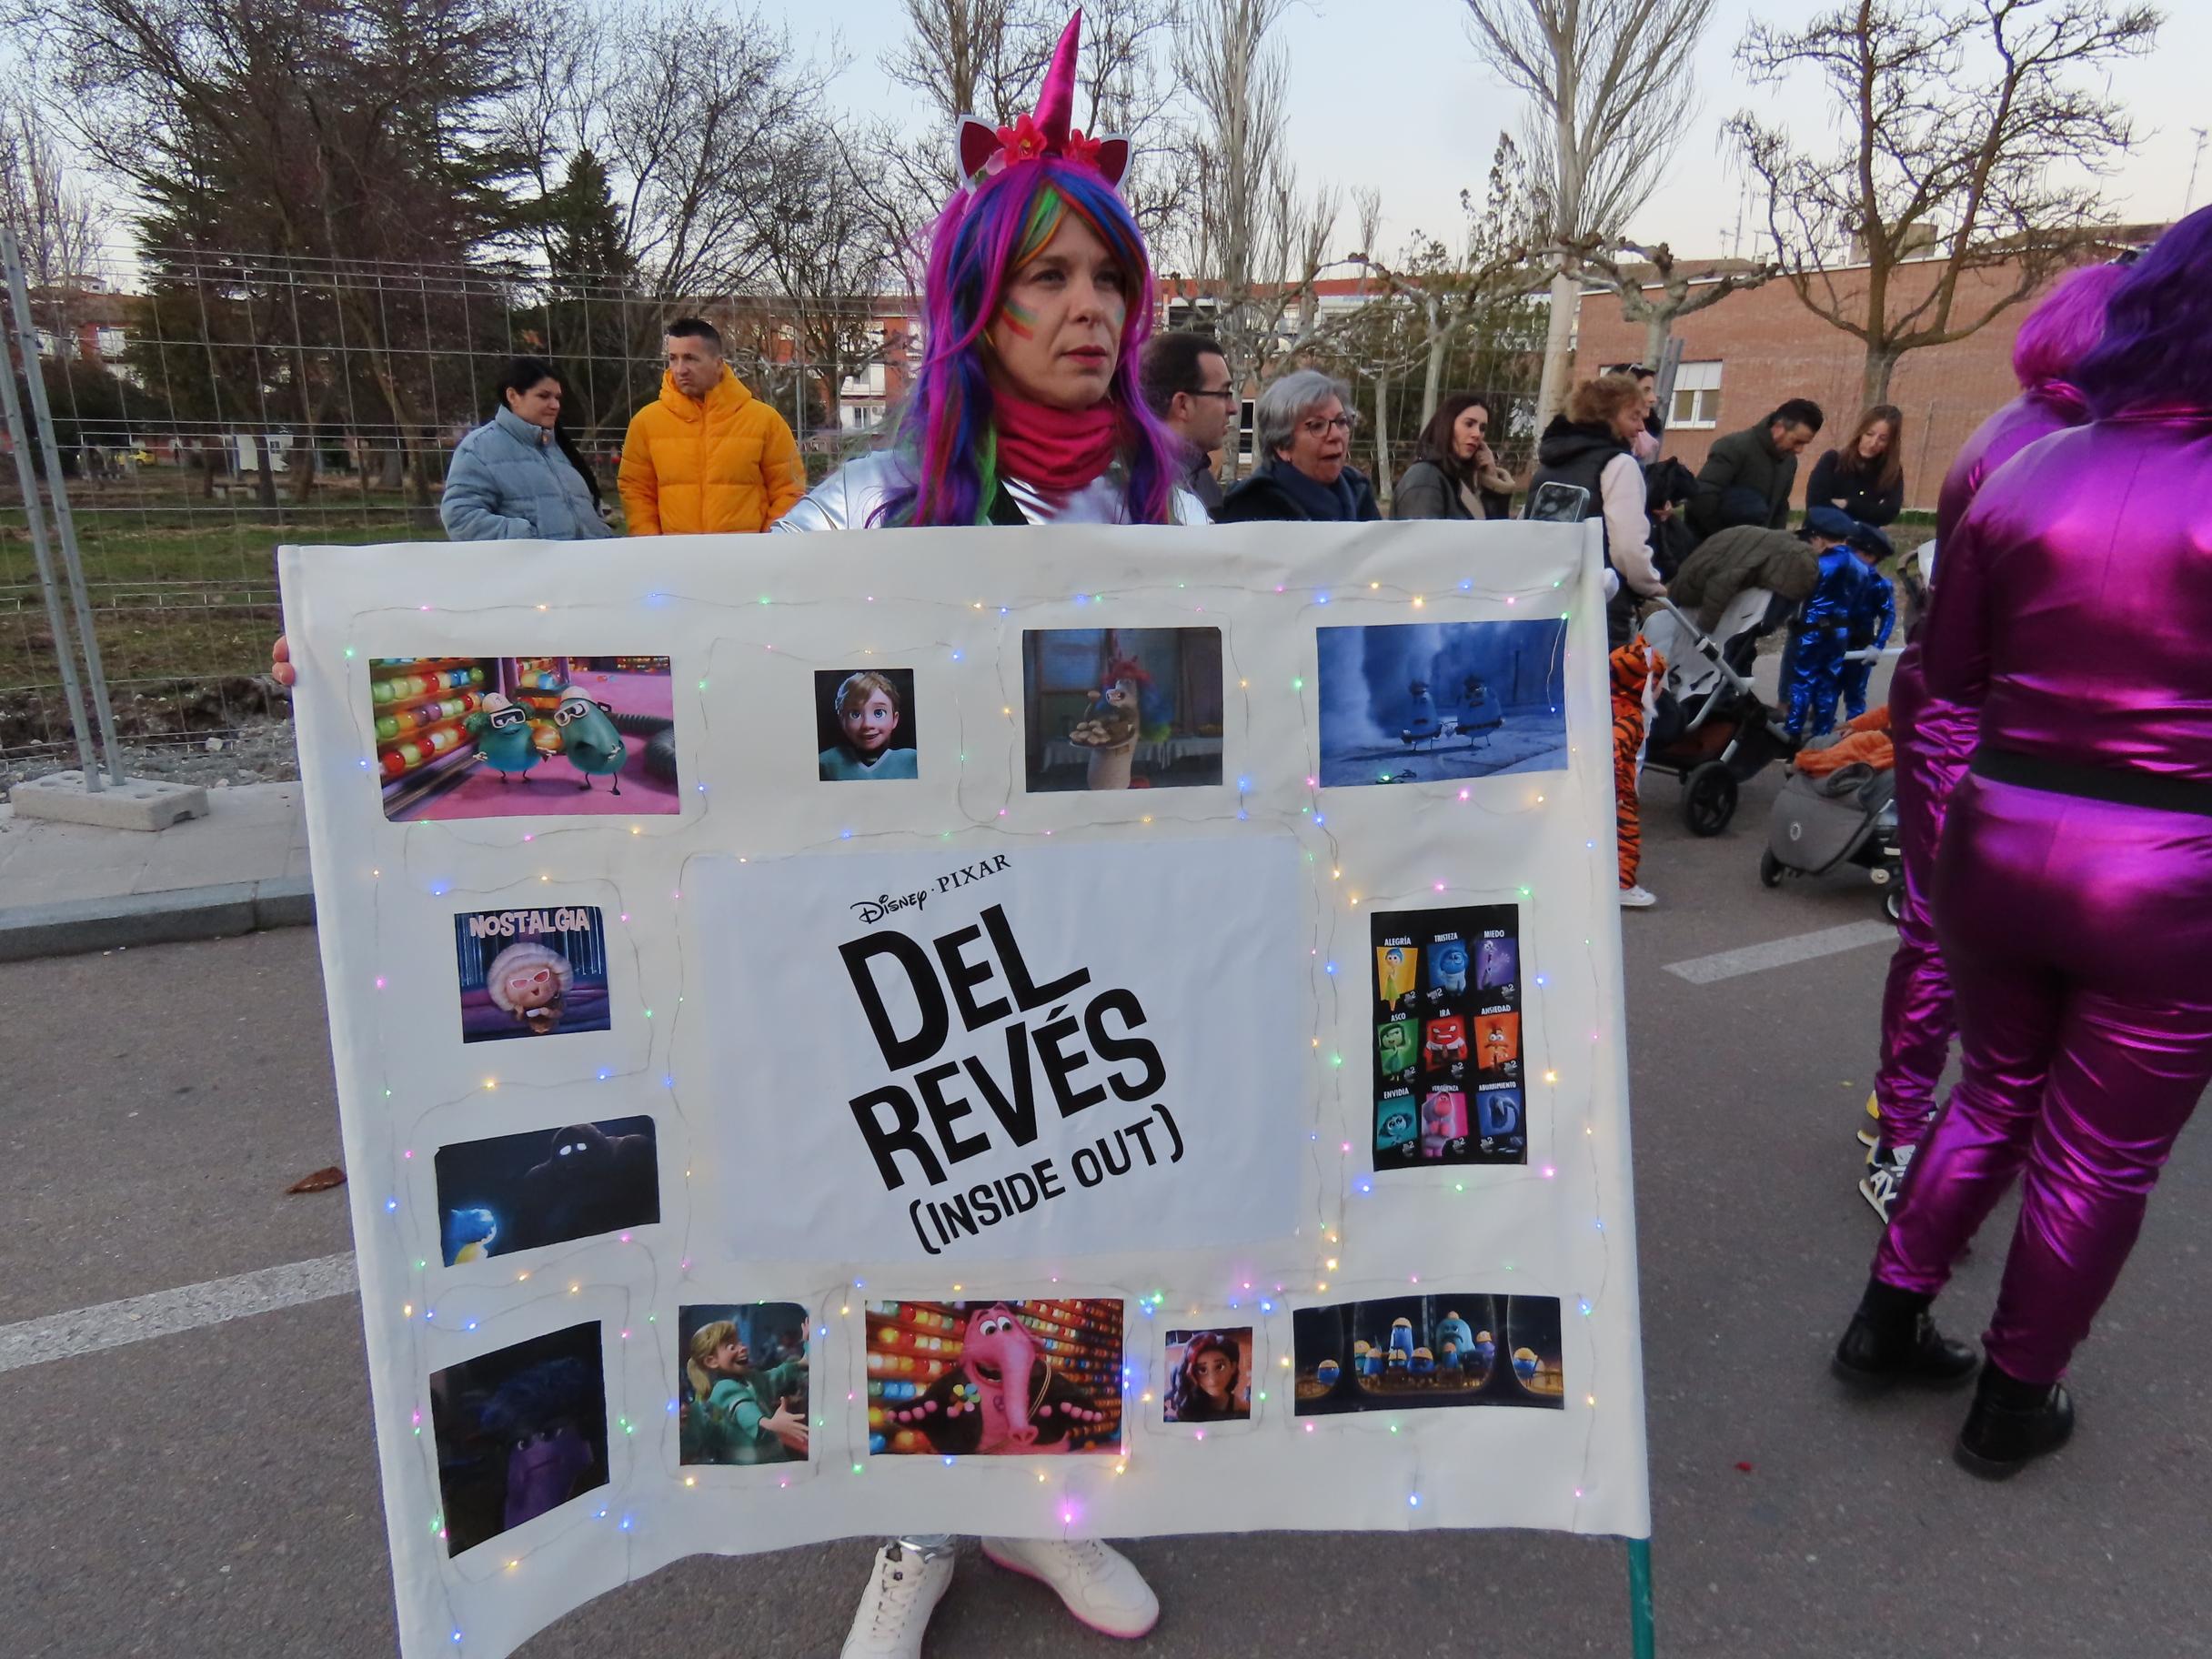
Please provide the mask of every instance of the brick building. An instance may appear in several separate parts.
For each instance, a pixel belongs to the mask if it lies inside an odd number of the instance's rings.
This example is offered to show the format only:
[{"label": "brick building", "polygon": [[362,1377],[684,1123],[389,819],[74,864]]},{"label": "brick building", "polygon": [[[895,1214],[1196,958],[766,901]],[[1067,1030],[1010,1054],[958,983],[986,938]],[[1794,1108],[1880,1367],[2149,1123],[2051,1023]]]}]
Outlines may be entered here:
[{"label": "brick building", "polygon": [[[1822,435],[1799,468],[1798,503],[1814,458],[1849,432],[1860,409],[1864,354],[1861,342],[1807,310],[1785,280],[1731,296],[1678,322],[1673,333],[1683,343],[1664,452],[1696,469],[1717,435],[1752,425],[1792,396],[1812,397],[1828,417]],[[1903,411],[1906,508],[1933,509],[1944,473],[1959,447],[1988,414],[2016,393],[2009,357],[2019,325],[2034,306],[2033,300],[2012,307],[1966,339],[1907,353],[1893,375],[1889,400]],[[1624,321],[1614,297],[1599,290],[1584,295],[1579,313],[1574,362],[1577,379],[1609,363],[1635,359],[1644,350],[1644,325]],[[2013,285],[2002,268],[1965,275],[1953,316],[1971,318]],[[1908,263],[1895,272],[1893,313],[1929,292],[1941,270],[1938,261]],[[2119,228],[2111,236],[2114,247],[2147,245],[2161,226]],[[1836,272],[1839,290],[1846,295],[1864,266]]]}]

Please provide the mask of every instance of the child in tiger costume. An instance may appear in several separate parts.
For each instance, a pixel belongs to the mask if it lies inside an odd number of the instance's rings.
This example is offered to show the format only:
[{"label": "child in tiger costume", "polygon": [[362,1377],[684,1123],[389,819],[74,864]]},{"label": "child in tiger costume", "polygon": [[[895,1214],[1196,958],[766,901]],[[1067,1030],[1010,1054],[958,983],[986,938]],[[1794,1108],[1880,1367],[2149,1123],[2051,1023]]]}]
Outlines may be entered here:
[{"label": "child in tiger costume", "polygon": [[1641,835],[1637,780],[1649,719],[1654,709],[1665,667],[1664,658],[1639,633],[1626,644],[1614,649],[1609,657],[1616,803],[1616,831],[1621,902],[1626,908],[1647,908],[1657,900],[1639,881]]}]

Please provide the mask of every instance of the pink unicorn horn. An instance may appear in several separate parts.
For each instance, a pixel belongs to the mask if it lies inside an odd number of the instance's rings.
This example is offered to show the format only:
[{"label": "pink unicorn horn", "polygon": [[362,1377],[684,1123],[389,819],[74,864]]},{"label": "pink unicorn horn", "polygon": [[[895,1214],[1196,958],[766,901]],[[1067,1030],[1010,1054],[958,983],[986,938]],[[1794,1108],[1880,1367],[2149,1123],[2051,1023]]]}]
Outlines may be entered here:
[{"label": "pink unicorn horn", "polygon": [[1081,14],[1080,6],[1069,22],[1058,42],[1041,93],[1036,116],[1051,153],[1063,153],[1070,135],[1077,74]]}]

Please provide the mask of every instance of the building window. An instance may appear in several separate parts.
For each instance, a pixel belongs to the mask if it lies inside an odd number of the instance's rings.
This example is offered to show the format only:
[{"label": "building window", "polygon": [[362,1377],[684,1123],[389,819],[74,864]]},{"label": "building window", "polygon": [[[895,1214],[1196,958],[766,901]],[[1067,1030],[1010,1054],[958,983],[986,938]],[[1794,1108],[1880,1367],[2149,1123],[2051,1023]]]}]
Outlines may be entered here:
[{"label": "building window", "polygon": [[1718,360],[1680,363],[1674,383],[1668,427],[1679,429],[1713,428],[1718,422],[1723,364]]},{"label": "building window", "polygon": [[1256,402],[1248,398],[1241,401],[1238,418],[1238,449],[1241,456],[1249,459],[1254,457],[1256,439]]}]

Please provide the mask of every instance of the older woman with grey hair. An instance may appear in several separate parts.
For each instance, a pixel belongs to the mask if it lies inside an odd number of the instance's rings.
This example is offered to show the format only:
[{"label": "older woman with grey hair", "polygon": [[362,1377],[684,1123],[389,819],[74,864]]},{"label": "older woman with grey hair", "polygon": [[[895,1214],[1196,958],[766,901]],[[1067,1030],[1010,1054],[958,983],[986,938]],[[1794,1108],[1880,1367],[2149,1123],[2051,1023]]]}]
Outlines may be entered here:
[{"label": "older woman with grey hair", "polygon": [[1372,489],[1365,477],[1348,465],[1352,420],[1349,408],[1351,395],[1346,385],[1317,370],[1301,369],[1283,376],[1262,389],[1254,416],[1259,444],[1265,457],[1251,476],[1228,493],[1215,518],[1221,523],[1271,520],[1364,521],[1382,518]]}]

